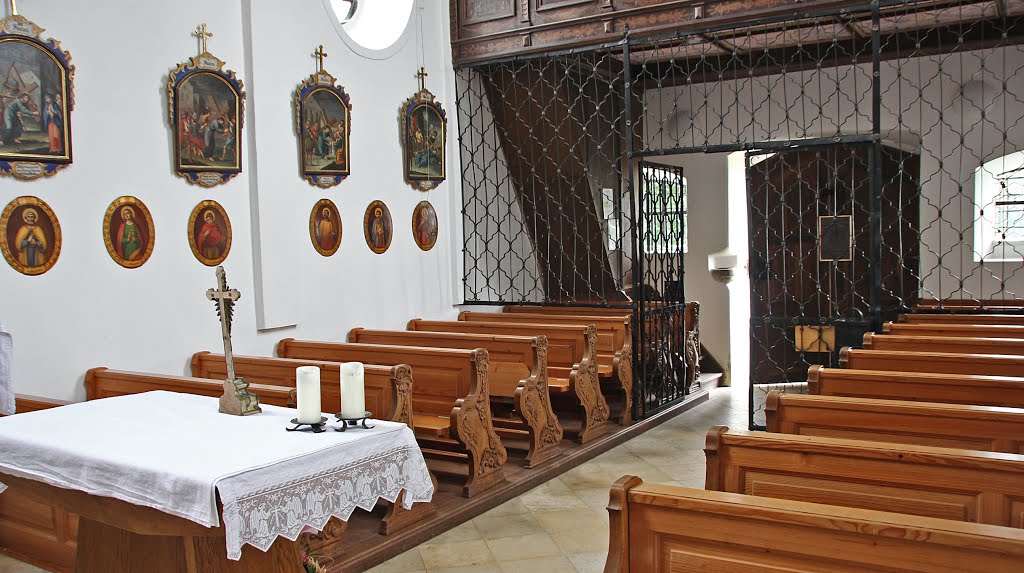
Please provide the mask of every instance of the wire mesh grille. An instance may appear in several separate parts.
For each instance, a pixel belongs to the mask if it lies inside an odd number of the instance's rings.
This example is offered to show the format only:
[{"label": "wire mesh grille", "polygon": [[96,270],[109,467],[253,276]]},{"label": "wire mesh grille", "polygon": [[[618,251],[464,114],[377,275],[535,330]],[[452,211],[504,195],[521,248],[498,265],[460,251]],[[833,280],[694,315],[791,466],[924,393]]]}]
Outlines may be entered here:
[{"label": "wire mesh grille", "polygon": [[[686,389],[678,381],[677,301],[682,300],[684,209],[667,179],[685,176],[664,165],[668,155],[734,153],[745,155],[747,195],[747,241],[732,247],[748,255],[750,282],[750,371],[752,384],[792,384],[806,381],[808,365],[835,365],[840,346],[858,345],[862,334],[910,310],[998,312],[1024,303],[1024,47],[1024,1],[878,1],[817,11],[812,3],[800,4],[804,12],[724,26],[693,27],[660,37],[626,38],[618,44],[459,68],[457,78],[464,183],[465,297],[468,303],[544,302],[631,306],[637,321],[635,366],[641,415],[673,402]],[[652,239],[668,257],[648,252]]]}]

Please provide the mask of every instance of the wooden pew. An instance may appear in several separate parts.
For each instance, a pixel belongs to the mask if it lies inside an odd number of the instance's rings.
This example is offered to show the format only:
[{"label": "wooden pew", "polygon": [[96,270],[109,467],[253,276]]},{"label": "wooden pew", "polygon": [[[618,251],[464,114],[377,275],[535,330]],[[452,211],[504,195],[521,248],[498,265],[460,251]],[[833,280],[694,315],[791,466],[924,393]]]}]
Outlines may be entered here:
[{"label": "wooden pew", "polygon": [[1024,339],[918,336],[878,334],[869,332],[864,334],[862,345],[864,349],[873,350],[956,353],[969,354],[1024,355]]},{"label": "wooden pew", "polygon": [[966,324],[989,325],[1013,325],[1020,326],[1024,325],[1024,315],[1004,314],[938,314],[913,313],[900,315],[899,321],[903,323],[916,324]]},{"label": "wooden pew", "polygon": [[[77,545],[78,516],[63,509],[16,493],[13,490],[0,494],[0,552],[50,571],[69,572],[73,571]],[[71,402],[20,394],[15,395],[16,415],[61,406]]]},{"label": "wooden pew", "polygon": [[813,395],[852,397],[1005,407],[1024,408],[1024,377],[1013,377],[912,372],[825,368],[819,365],[812,365],[808,371],[808,392]]},{"label": "wooden pew", "polygon": [[833,438],[731,430],[724,426],[714,426],[707,433],[705,450],[707,462],[706,489],[868,509],[886,510],[923,516],[1020,528],[1024,527],[1024,455]]},{"label": "wooden pew", "polygon": [[[236,375],[252,383],[295,388],[296,367],[303,366],[315,366],[321,369],[321,406],[325,412],[340,412],[340,364],[336,362],[243,356],[235,355]],[[407,364],[389,366],[364,365],[364,391],[367,410],[376,418],[404,423],[415,431],[414,411],[411,400],[413,381],[412,369]],[[191,366],[192,376],[222,380],[228,377],[224,355],[207,352],[198,352],[192,356]]]},{"label": "wooden pew", "polygon": [[476,322],[494,322],[522,324],[583,325],[594,324],[597,329],[596,348],[599,380],[604,380],[622,394],[623,405],[618,422],[624,425],[631,423],[633,374],[632,319],[624,316],[583,316],[529,313],[488,313],[464,311],[459,314],[459,321]]},{"label": "wooden pew", "polygon": [[[527,438],[527,452],[524,467],[531,468],[556,458],[561,453],[560,444],[563,434],[563,429],[551,405],[547,363],[547,340],[545,336],[526,337],[404,331],[385,331],[356,328],[348,333],[347,340],[351,343],[466,349],[485,348],[488,352],[488,381],[493,408],[505,409],[501,398],[512,398],[511,417],[493,417],[494,430],[511,441],[505,447],[510,447],[523,438]],[[568,391],[568,383],[554,388],[555,393]]]},{"label": "wooden pew", "polygon": [[813,395],[789,394],[776,390],[768,394],[765,406],[767,431],[777,433],[911,444],[940,447],[1024,454],[1024,409],[952,404]]},{"label": "wooden pew", "polygon": [[954,374],[976,374],[998,376],[1024,376],[1024,357],[1007,355],[981,354],[971,354],[854,349],[845,347],[840,350],[840,367],[849,369],[909,372],[924,372]]},{"label": "wooden pew", "polygon": [[1009,528],[860,509],[643,483],[639,477],[625,476],[612,485],[608,509],[610,516],[610,545],[604,573],[688,573],[705,572],[728,573],[861,573],[872,571],[895,573],[986,573],[1018,571],[1024,559],[1024,532]]},{"label": "wooden pew", "polygon": [[[596,328],[592,325],[545,325],[449,321],[429,321],[421,319],[412,319],[407,326],[410,331],[485,334],[490,335],[535,336],[544,335],[548,341],[548,387],[564,386],[575,399],[574,405],[579,409],[579,429],[576,433],[576,442],[585,444],[609,432],[609,407],[600,389],[597,373],[596,342]],[[560,420],[564,428],[567,421],[559,410]],[[553,396],[559,404],[562,393]]]},{"label": "wooden pew", "polygon": [[[446,463],[468,464],[468,472],[463,487],[463,495],[469,497],[505,481],[503,467],[508,455],[493,427],[488,382],[488,352],[481,348],[470,350],[302,341],[287,338],[278,342],[277,353],[279,357],[344,362],[356,361],[387,365],[408,364],[413,370],[416,381],[412,396],[414,408],[415,430],[425,457]],[[453,473],[449,467],[439,467],[438,471]]]},{"label": "wooden pew", "polygon": [[[87,371],[85,379],[87,400],[162,390],[218,397],[223,393],[223,382],[227,373],[216,374],[225,369],[223,355],[201,352],[193,356],[193,371],[205,377],[183,377],[96,368]],[[377,419],[406,423],[413,417],[411,398],[412,381],[409,366],[402,365],[390,368],[366,367],[374,372],[366,376],[367,404],[378,409],[371,411]],[[321,365],[312,361],[281,361],[277,364],[263,363],[276,360],[236,356],[236,375],[250,380],[242,372],[252,373],[264,383],[250,383],[249,389],[260,397],[260,403],[288,407],[295,407],[295,367],[305,365]],[[388,507],[379,527],[380,534],[388,535],[435,513],[436,509],[432,503],[418,503],[408,510],[404,508],[401,496],[393,503],[387,503]],[[314,537],[314,544],[321,548],[334,544],[347,527],[346,523],[333,518],[323,533]],[[333,399],[337,404],[341,383],[323,384],[325,372],[329,375],[333,366],[337,380],[337,363],[325,363],[322,373],[322,405]],[[374,395],[386,395],[391,402],[384,406],[376,405],[372,399]],[[371,392],[374,385],[379,385],[381,377],[386,380],[387,391]],[[281,379],[272,376],[276,370],[285,371]],[[291,369],[289,384],[287,371]]]},{"label": "wooden pew", "polygon": [[964,337],[1024,339],[1024,326],[1006,325],[943,324],[916,324],[887,322],[882,327],[884,334],[919,336]]}]

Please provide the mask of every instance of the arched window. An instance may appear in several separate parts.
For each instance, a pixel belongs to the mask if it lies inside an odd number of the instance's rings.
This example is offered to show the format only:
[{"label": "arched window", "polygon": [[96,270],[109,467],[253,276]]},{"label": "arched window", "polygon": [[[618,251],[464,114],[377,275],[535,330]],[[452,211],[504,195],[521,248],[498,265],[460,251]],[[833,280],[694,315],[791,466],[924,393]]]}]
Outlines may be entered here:
[{"label": "arched window", "polygon": [[1014,152],[989,161],[975,170],[974,261],[1021,261],[1024,254],[1024,152]]},{"label": "arched window", "polygon": [[393,45],[402,35],[408,25],[415,0],[328,0],[345,33],[361,47],[371,50],[383,50]]}]

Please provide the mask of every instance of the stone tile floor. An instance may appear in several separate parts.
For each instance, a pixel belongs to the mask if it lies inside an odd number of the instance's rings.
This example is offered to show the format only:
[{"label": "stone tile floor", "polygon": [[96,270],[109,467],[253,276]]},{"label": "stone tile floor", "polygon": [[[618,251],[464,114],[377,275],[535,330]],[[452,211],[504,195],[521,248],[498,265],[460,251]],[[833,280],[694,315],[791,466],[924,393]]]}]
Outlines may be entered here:
[{"label": "stone tile floor", "polygon": [[[723,424],[736,428],[747,428],[747,394],[745,386],[714,389],[710,400],[677,417],[510,501],[372,569],[371,573],[599,573],[603,570],[608,544],[608,515],[605,509],[610,485],[624,474],[638,475],[647,482],[666,483],[698,488],[703,487],[705,464],[703,450],[705,434],[710,425]],[[35,573],[43,571],[0,554],[0,573]]]}]

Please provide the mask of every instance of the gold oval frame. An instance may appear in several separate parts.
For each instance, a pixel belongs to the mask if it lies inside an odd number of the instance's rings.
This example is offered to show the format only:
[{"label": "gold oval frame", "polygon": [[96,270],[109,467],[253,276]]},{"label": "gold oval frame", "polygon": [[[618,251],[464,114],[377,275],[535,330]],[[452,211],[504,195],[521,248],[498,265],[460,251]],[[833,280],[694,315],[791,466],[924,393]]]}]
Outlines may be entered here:
[{"label": "gold oval frame", "polygon": [[[216,266],[224,262],[229,254],[232,246],[233,234],[230,220],[226,211],[220,204],[212,200],[204,200],[196,205],[189,216],[187,230],[189,244],[193,254],[198,261],[207,266]],[[213,259],[203,256],[200,251],[193,235],[193,231],[195,227],[195,223],[200,213],[207,209],[211,209],[224,219],[226,230],[226,242],[224,250],[220,257]]]},{"label": "gold oval frame", "polygon": [[[411,226],[415,244],[424,252],[430,251],[436,244],[439,233],[439,222],[436,210],[429,201],[423,200],[418,203],[415,207],[411,219]],[[430,244],[426,246],[420,243],[417,228],[416,220],[417,214],[423,206],[428,207],[433,214],[435,227],[433,240]]]},{"label": "gold oval frame", "polygon": [[[9,202],[0,215],[0,250],[10,266],[20,273],[30,276],[40,275],[50,270],[59,258],[62,245],[62,236],[59,221],[50,206],[36,196],[20,196]],[[43,265],[31,266],[21,264],[9,247],[7,237],[10,218],[14,211],[21,207],[31,207],[41,212],[48,217],[53,228],[53,238],[51,247],[52,255]]]},{"label": "gold oval frame", "polygon": [[[323,198],[315,203],[310,213],[309,222],[309,236],[315,250],[321,255],[325,257],[333,256],[339,249],[343,238],[343,226],[340,213],[335,203],[329,199]],[[333,214],[336,218],[337,233],[338,237],[333,249],[327,250],[323,249],[316,240],[316,214],[324,208],[330,209]]]},{"label": "gold oval frame", "polygon": [[[394,234],[394,222],[389,209],[385,203],[381,200],[374,200],[369,204],[364,213],[363,225],[364,237],[366,243],[370,250],[377,254],[382,254],[388,250],[392,242]],[[368,227],[373,209],[377,207],[383,208],[382,215],[386,215],[391,224],[391,233],[388,235],[386,244],[381,248],[374,247],[370,239],[369,227]]]},{"label": "gold oval frame", "polygon": [[[103,238],[108,253],[115,262],[125,268],[132,269],[140,267],[148,261],[153,252],[155,244],[155,226],[150,212],[144,203],[134,196],[121,196],[114,200],[105,212],[103,222]],[[137,213],[141,212],[141,216],[145,221],[149,231],[142,258],[135,260],[127,260],[118,255],[114,244],[111,238],[111,225],[114,213],[125,207],[130,207]]]}]

